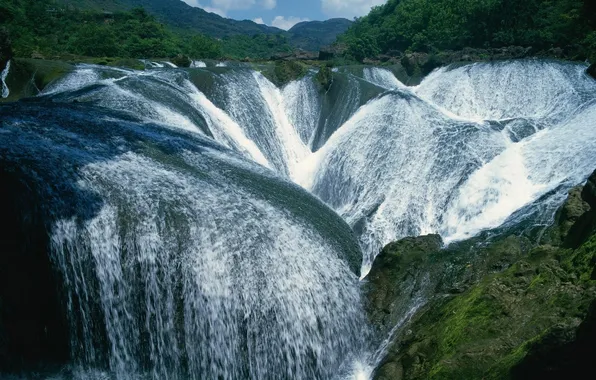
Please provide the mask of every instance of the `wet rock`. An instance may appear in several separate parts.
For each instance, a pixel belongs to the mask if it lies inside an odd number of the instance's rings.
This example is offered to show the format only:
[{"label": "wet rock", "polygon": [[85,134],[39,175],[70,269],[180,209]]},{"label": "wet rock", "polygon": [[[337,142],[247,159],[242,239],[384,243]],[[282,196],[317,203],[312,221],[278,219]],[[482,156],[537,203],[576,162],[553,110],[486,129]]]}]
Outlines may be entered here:
[{"label": "wet rock", "polygon": [[178,55],[172,58],[171,57],[171,62],[177,66],[179,67],[186,68],[190,67],[192,63],[192,61],[188,56],[180,54],[178,54]]}]

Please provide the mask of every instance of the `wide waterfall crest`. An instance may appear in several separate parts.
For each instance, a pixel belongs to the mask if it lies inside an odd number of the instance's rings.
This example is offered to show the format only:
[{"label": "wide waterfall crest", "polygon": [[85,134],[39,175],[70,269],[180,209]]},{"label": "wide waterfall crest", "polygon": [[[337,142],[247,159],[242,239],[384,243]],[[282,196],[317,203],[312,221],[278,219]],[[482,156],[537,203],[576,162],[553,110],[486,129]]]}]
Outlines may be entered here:
[{"label": "wide waterfall crest", "polygon": [[[554,149],[541,156],[536,153],[556,136],[567,143],[567,152],[582,151],[581,157],[589,162],[593,149],[589,118],[596,86],[584,73],[585,65],[535,60],[484,63],[434,70],[418,87],[404,87],[388,69],[363,67],[360,78],[347,69],[335,72],[332,88],[322,95],[311,74],[278,89],[262,75],[247,68],[198,69],[213,82],[200,92],[182,70],[152,70],[147,73],[119,72],[99,75],[100,69],[83,66],[49,92],[56,98],[56,88],[62,86],[66,94],[79,100],[91,99],[108,108],[123,109],[143,117],[202,133],[310,189],[346,219],[359,235],[367,266],[382,246],[400,237],[425,233],[440,233],[446,241],[461,239],[502,224],[514,213],[550,191],[581,183],[590,170],[579,163],[564,175],[560,167],[574,160],[562,149]],[[88,90],[75,91],[84,85]]]},{"label": "wide waterfall crest", "polygon": [[[437,70],[411,91],[398,91],[371,102],[333,135],[326,146],[305,164],[310,174],[304,176],[303,184],[337,210],[359,232],[365,255],[365,267],[384,245],[401,237],[439,232],[447,242],[472,236],[483,230],[500,226],[516,211],[555,189],[557,199],[571,187],[582,182],[594,170],[590,163],[596,158],[595,112],[596,83],[584,74],[585,65],[536,61],[518,61],[475,65]],[[553,203],[541,213],[550,216],[558,206]]]},{"label": "wide waterfall crest", "polygon": [[461,117],[476,121],[522,118],[542,119],[554,122],[574,113],[576,108],[593,97],[594,81],[587,80],[584,65],[534,60],[510,61],[509,62],[477,63],[453,69],[449,68],[441,68],[430,74],[415,90],[418,95],[424,99],[448,110]]}]

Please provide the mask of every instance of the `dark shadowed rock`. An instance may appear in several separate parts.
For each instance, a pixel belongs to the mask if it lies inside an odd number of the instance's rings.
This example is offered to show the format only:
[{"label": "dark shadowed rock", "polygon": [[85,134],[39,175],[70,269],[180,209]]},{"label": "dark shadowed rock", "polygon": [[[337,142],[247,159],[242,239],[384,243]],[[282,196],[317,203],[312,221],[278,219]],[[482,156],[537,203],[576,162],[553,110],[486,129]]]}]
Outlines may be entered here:
[{"label": "dark shadowed rock", "polygon": [[587,70],[588,75],[589,75],[595,79],[596,79],[596,63],[593,63]]},{"label": "dark shadowed rock", "polygon": [[12,50],[10,41],[7,30],[4,28],[0,28],[0,72],[4,70],[8,61],[12,58]]}]

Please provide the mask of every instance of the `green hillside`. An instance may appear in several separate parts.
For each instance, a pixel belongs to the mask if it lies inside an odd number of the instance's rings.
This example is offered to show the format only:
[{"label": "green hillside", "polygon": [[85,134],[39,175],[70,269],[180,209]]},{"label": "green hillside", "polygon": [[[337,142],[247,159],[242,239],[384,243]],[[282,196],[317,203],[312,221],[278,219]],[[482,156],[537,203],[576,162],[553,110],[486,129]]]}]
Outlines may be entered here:
[{"label": "green hillside", "polygon": [[591,55],[592,60],[596,59],[596,3],[592,0],[529,0],[525,1],[509,0],[389,0],[385,5],[376,7],[366,16],[359,19],[341,39],[348,46],[347,54],[356,59],[361,60],[383,54],[398,55],[402,52],[412,51],[433,53],[437,51],[462,49],[467,47],[478,48],[496,48],[510,46],[532,47],[536,51],[558,48],[564,50],[566,55],[579,59],[584,59]]},{"label": "green hillside", "polygon": [[352,24],[352,21],[340,18],[323,21],[318,21],[302,22],[297,24],[289,30],[290,38],[290,44],[295,47],[310,51],[315,51],[319,50],[321,46],[325,46],[334,43],[339,35],[345,33]]}]

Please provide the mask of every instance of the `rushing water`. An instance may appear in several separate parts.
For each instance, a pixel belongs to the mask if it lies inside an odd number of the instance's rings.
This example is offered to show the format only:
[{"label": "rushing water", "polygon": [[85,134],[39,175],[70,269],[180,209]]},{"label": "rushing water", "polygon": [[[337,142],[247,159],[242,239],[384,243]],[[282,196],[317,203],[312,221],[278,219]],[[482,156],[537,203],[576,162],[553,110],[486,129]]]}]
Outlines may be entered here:
[{"label": "rushing water", "polygon": [[7,61],[6,66],[0,74],[0,81],[2,86],[2,90],[1,94],[2,98],[6,98],[10,95],[10,91],[6,83],[6,79],[10,71],[11,61]]},{"label": "rushing water", "polygon": [[[84,65],[46,89],[38,102],[4,107],[0,152],[14,166],[26,161],[44,176],[30,178],[43,194],[53,194],[45,206],[49,211],[52,258],[63,279],[71,331],[73,364],[87,374],[93,370],[106,371],[120,380],[135,374],[150,379],[218,378],[301,379],[366,378],[372,370],[367,362],[366,331],[357,282],[361,260],[363,275],[382,246],[404,236],[439,233],[447,243],[473,236],[484,230],[525,221],[535,225],[547,224],[571,187],[583,182],[593,170],[596,157],[596,82],[584,74],[585,65],[533,60],[479,64],[435,70],[418,87],[405,87],[388,69],[336,70],[331,88],[322,92],[311,74],[279,90],[261,74],[246,67],[209,67],[201,61],[186,70],[146,62],[153,69],[143,72]],[[46,186],[57,181],[75,197],[53,193]],[[340,217],[291,181],[309,191],[333,209]],[[83,216],[71,211],[91,203]]]}]

